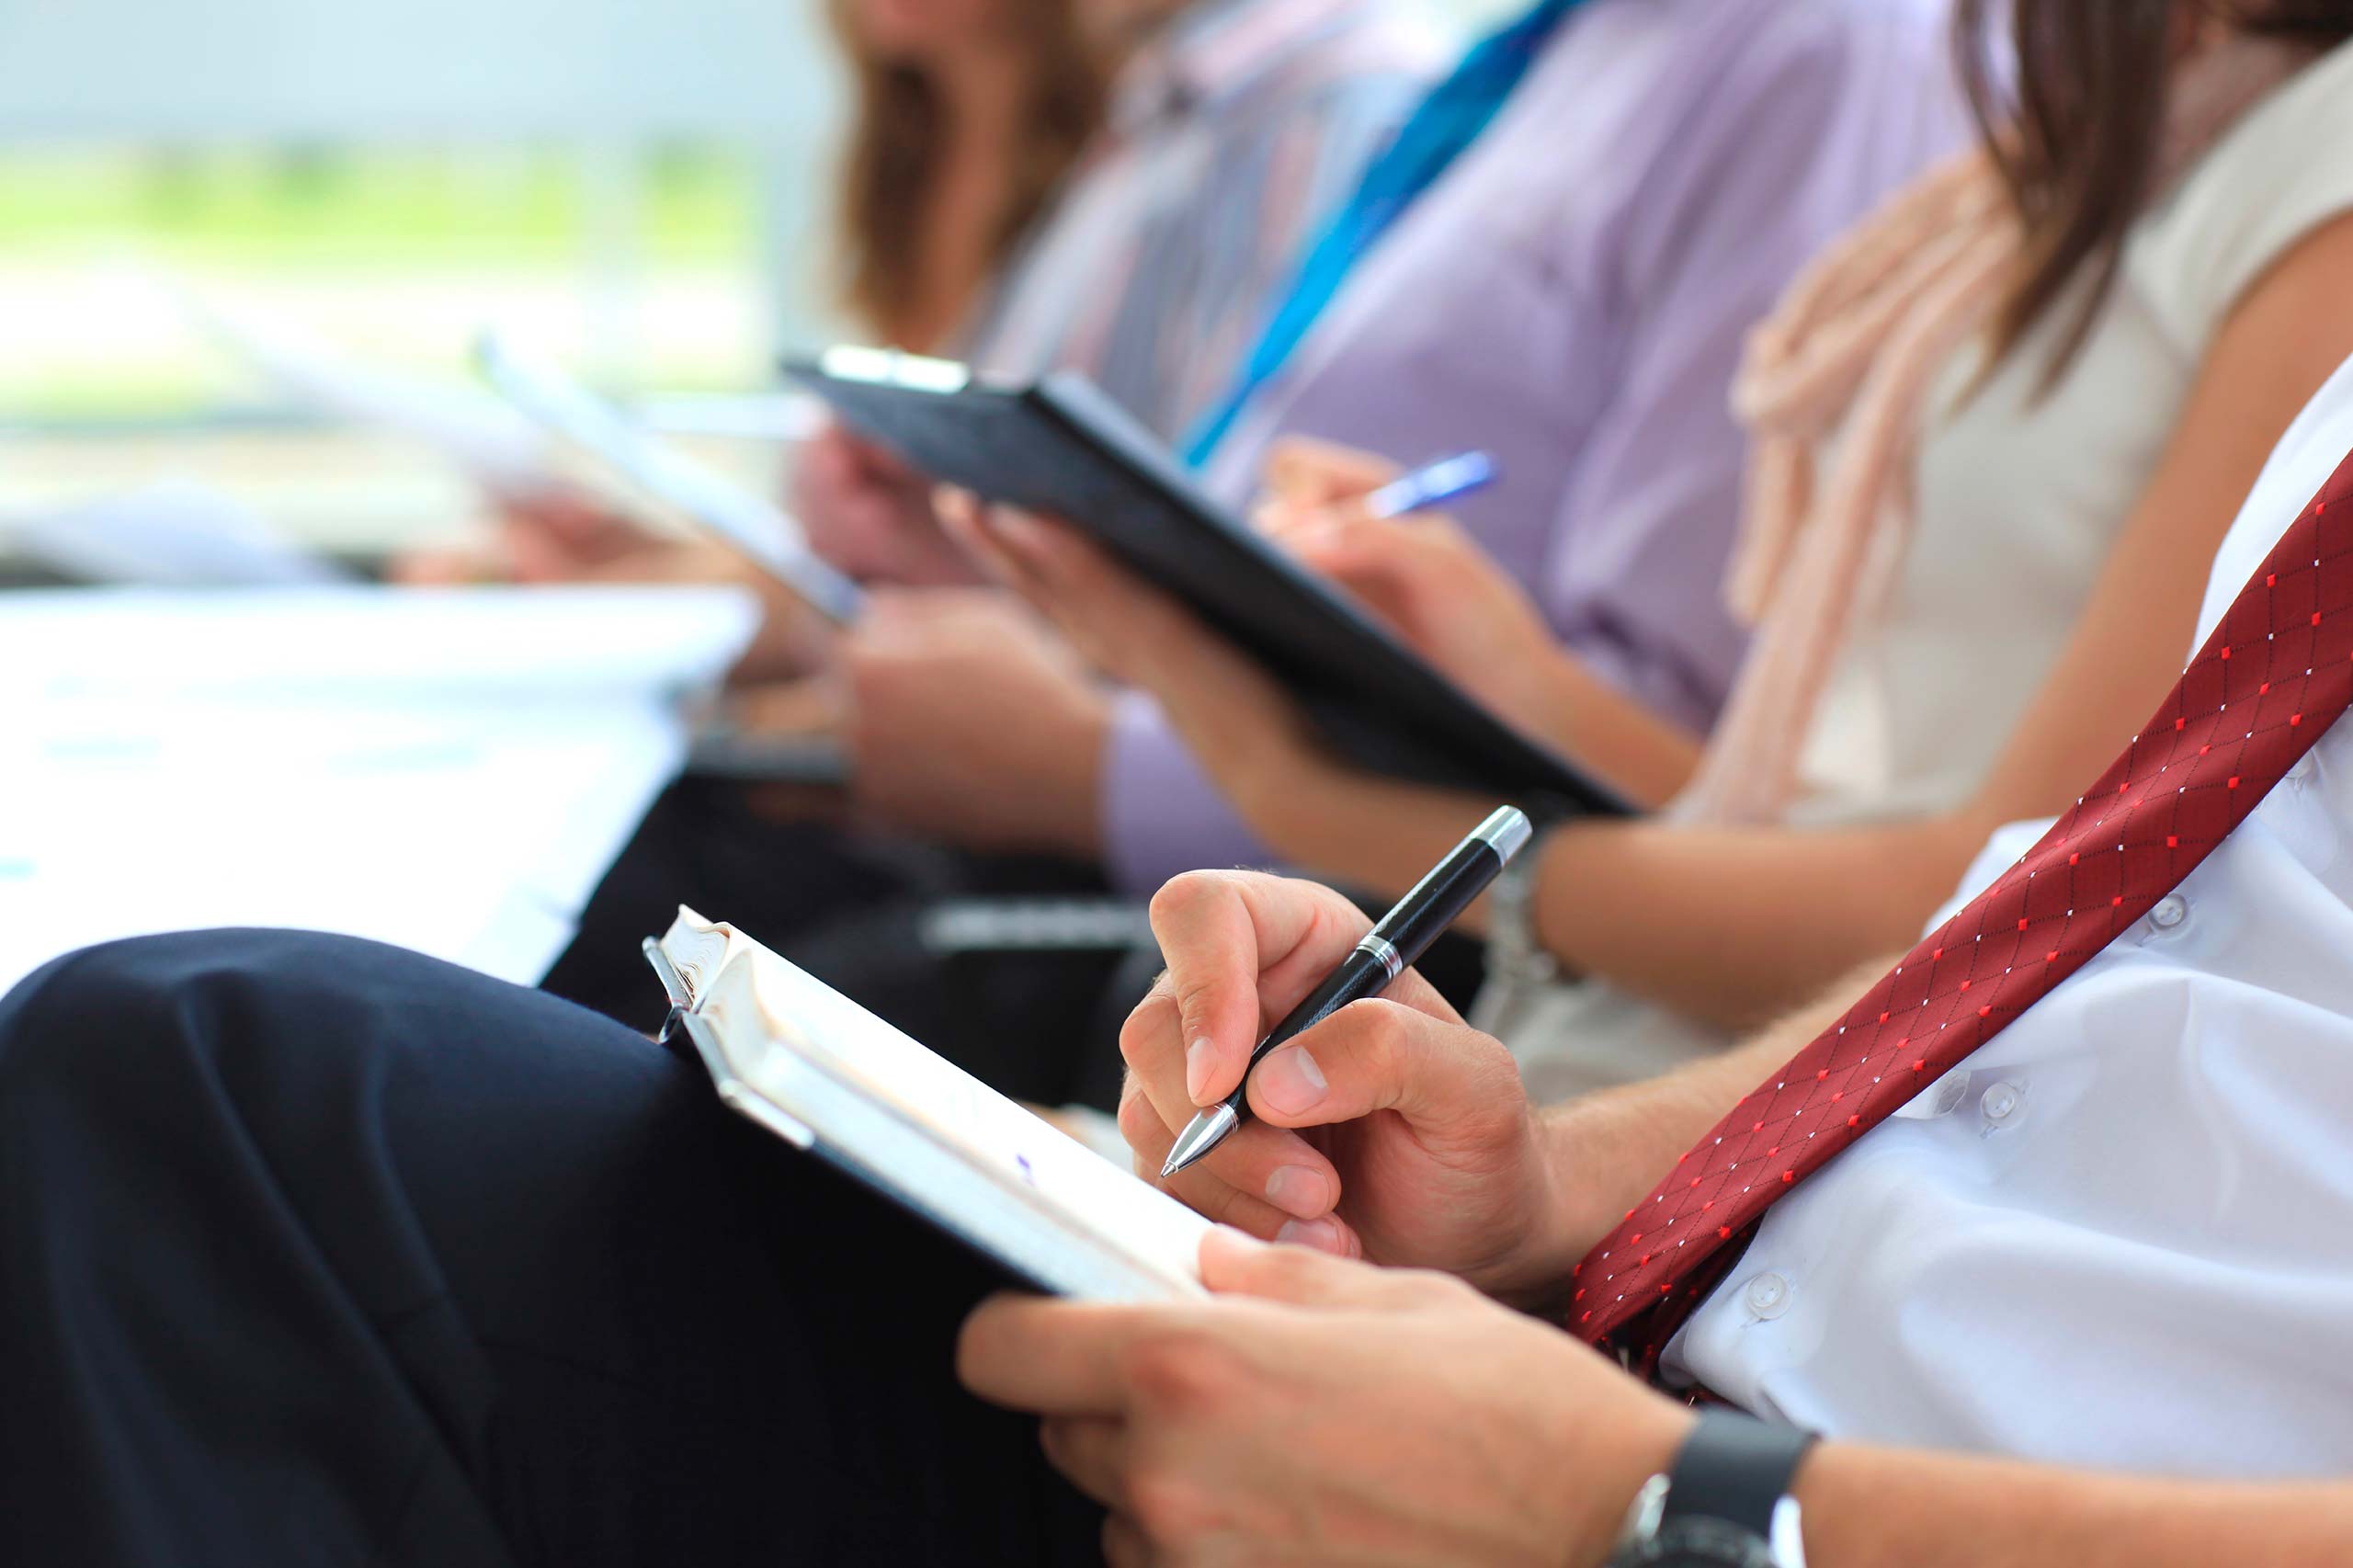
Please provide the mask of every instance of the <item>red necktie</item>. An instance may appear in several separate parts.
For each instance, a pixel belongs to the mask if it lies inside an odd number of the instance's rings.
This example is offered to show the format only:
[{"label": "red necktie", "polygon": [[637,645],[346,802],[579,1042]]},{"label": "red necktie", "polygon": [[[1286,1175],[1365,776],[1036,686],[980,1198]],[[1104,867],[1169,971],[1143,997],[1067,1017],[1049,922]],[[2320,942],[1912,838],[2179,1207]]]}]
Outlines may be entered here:
[{"label": "red necktie", "polygon": [[2353,695],[2353,457],[2348,457],[2257,569],[2156,713],[2119,759],[2032,850],[1913,951],[1851,1009],[1726,1116],[1575,1269],[1570,1330],[1648,1371],[1676,1328],[1730,1267],[1765,1210],[2002,1029],[2169,893],[2238,824],[2331,724]]}]

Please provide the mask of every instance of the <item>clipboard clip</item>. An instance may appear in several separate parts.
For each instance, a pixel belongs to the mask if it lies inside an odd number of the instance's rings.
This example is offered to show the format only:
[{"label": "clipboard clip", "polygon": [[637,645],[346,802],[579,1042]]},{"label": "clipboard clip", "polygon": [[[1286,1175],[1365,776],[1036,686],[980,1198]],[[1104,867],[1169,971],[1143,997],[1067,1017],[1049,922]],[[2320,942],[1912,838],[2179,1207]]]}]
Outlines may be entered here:
[{"label": "clipboard clip", "polygon": [[692,991],[656,938],[649,937],[642,940],[641,950],[659,979],[667,998],[668,1008],[653,1038],[654,1044],[669,1046],[678,1027],[694,1005]]}]

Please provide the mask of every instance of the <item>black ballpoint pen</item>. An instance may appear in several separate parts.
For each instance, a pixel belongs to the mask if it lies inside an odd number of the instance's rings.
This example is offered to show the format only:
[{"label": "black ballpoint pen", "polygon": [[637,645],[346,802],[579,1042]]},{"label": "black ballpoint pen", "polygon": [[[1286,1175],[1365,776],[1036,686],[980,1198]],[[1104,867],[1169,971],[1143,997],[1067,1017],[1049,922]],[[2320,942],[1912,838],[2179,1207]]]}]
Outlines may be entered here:
[{"label": "black ballpoint pen", "polygon": [[1325,979],[1256,1045],[1235,1088],[1225,1099],[1199,1112],[1178,1136],[1160,1173],[1164,1178],[1180,1172],[1212,1151],[1240,1126],[1247,1113],[1248,1074],[1270,1052],[1347,1004],[1374,995],[1421,958],[1432,942],[1477,899],[1533,834],[1529,819],[1517,808],[1504,806],[1494,812],[1391,910]]}]

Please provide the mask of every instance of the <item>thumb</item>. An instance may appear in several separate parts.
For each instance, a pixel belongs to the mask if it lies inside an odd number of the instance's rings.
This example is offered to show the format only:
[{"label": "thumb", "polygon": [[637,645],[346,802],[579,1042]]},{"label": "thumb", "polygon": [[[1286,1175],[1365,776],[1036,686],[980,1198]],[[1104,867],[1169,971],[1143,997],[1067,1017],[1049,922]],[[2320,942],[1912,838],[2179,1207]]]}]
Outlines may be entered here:
[{"label": "thumb", "polygon": [[1480,1142],[1516,1128],[1527,1111],[1526,1093],[1510,1052],[1491,1036],[1396,1001],[1372,999],[1350,1004],[1265,1058],[1250,1077],[1250,1106],[1255,1114],[1270,1124],[1294,1129],[1351,1122],[1384,1109],[1395,1111],[1425,1136],[1449,1142]]}]

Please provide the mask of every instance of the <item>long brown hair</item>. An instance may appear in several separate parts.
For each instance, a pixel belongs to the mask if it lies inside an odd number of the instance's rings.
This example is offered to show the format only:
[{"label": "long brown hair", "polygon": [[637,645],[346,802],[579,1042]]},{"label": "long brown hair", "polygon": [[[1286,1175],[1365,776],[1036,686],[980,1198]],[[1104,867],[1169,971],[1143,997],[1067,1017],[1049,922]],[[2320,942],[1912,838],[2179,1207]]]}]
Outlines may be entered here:
[{"label": "long brown hair", "polygon": [[1956,15],[1965,87],[1982,135],[1998,165],[2027,233],[2023,267],[1995,323],[1995,348],[2006,355],[2086,276],[2093,279],[2060,341],[2045,383],[2055,382],[2086,344],[2118,278],[2129,230],[2154,193],[2179,28],[2202,15],[2245,32],[2326,49],[2353,37],[2353,0],[2007,0],[2018,69],[2015,92],[2007,89],[1993,55],[1997,0],[1960,0]]},{"label": "long brown hair", "polygon": [[[902,335],[918,287],[919,227],[949,128],[938,87],[923,69],[908,62],[881,59],[860,42],[848,0],[832,0],[835,28],[854,66],[856,103],[842,195],[845,302],[884,339],[895,342]],[[1030,58],[1029,93],[1016,142],[1016,163],[1006,199],[990,235],[989,259],[999,264],[1040,210],[1101,119],[1104,75],[1080,34],[1070,0],[1014,0]]]}]

